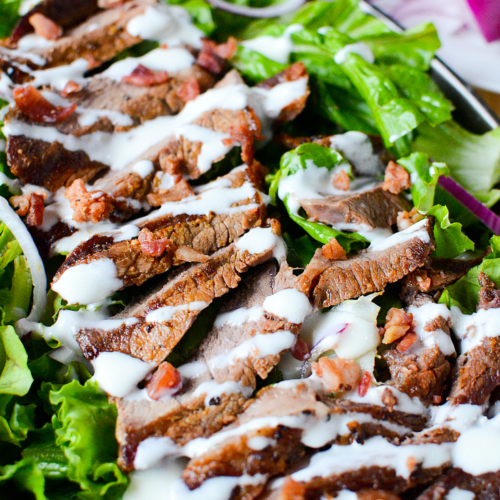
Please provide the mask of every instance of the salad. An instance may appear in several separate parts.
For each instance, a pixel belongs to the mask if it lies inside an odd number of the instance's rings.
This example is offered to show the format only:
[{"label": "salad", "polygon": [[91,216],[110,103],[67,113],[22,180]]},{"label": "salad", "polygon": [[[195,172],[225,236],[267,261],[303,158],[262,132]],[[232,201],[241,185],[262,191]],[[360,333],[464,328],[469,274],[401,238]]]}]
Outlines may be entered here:
[{"label": "salad", "polygon": [[500,127],[479,135],[454,118],[454,107],[428,73],[440,40],[429,22],[396,34],[358,0],[313,1],[135,0],[0,0],[0,117],[0,497],[47,499],[214,499],[466,500],[500,498],[500,344],[500,217],[495,213],[500,196]]}]

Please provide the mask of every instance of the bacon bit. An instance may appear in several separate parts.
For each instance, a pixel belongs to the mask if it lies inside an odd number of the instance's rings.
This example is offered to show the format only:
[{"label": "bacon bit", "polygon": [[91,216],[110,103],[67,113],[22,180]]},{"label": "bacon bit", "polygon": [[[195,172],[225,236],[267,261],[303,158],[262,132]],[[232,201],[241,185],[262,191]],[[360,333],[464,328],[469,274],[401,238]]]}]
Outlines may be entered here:
[{"label": "bacon bit", "polygon": [[388,387],[383,390],[382,399],[381,397],[382,402],[388,409],[391,413],[393,410],[394,406],[396,406],[398,402],[396,398],[390,389]]},{"label": "bacon bit", "polygon": [[411,313],[407,313],[402,309],[392,308],[387,312],[385,327],[384,329],[385,333],[382,342],[385,344],[389,344],[404,336],[413,326],[413,316]]},{"label": "bacon bit", "polygon": [[321,252],[323,256],[327,259],[332,260],[346,260],[347,258],[346,253],[342,246],[338,242],[335,238],[331,238],[330,241],[321,248]]},{"label": "bacon bit", "polygon": [[206,255],[190,247],[186,246],[180,246],[175,252],[175,256],[179,261],[188,262],[206,262],[210,258]]},{"label": "bacon bit", "polygon": [[124,2],[124,0],[98,0],[98,7],[101,9],[108,9],[115,8],[121,6]]},{"label": "bacon bit", "polygon": [[45,99],[39,90],[29,84],[28,86],[15,88],[13,91],[13,96],[16,103],[20,110],[31,119],[35,121],[49,123],[55,123],[63,120],[69,117],[76,109],[76,103],[67,107],[55,106]]},{"label": "bacon bit", "polygon": [[415,223],[420,221],[425,217],[419,213],[415,207],[409,213],[406,211],[398,212],[397,221],[398,231],[402,231],[406,229]]},{"label": "bacon bit", "polygon": [[76,179],[66,191],[65,196],[68,199],[73,210],[73,219],[77,222],[88,222],[97,223],[109,217],[114,208],[114,199],[104,192],[98,191],[94,191],[88,192],[82,179]]},{"label": "bacon bit", "polygon": [[362,376],[358,387],[358,395],[363,398],[366,394],[371,385],[372,379],[372,375],[367,371],[365,371]]},{"label": "bacon bit", "polygon": [[213,48],[213,52],[218,56],[223,59],[228,59],[233,56],[237,49],[237,42],[235,38],[230,36],[226,43],[221,44],[217,45]]},{"label": "bacon bit", "polygon": [[44,214],[44,201],[47,196],[45,192],[33,192],[17,196],[11,197],[9,201],[15,207],[19,207],[16,211],[17,215],[23,216],[27,215],[26,224],[30,226],[40,226],[43,224]]},{"label": "bacon bit", "polygon": [[65,86],[63,90],[62,89],[61,94],[63,97],[67,97],[68,95],[79,91],[82,90],[82,85],[79,84],[71,80],[65,85]]},{"label": "bacon bit", "polygon": [[158,400],[165,396],[172,396],[179,393],[182,389],[182,377],[179,371],[172,365],[168,362],[164,361],[159,366],[150,379],[146,383],[146,389],[149,397],[154,400]]},{"label": "bacon bit", "polygon": [[350,182],[349,175],[343,170],[338,173],[337,173],[333,179],[332,184],[335,189],[339,189],[340,190],[345,191],[349,190]]},{"label": "bacon bit", "polygon": [[301,337],[297,337],[295,343],[291,349],[291,353],[294,358],[300,361],[304,361],[310,358],[310,354],[309,347],[305,341]]},{"label": "bacon bit", "polygon": [[361,371],[358,365],[352,359],[337,358],[331,359],[323,357],[317,362],[312,362],[312,370],[319,378],[328,392],[332,392],[347,391],[351,390],[359,384],[361,377]]},{"label": "bacon bit", "polygon": [[402,191],[411,187],[410,175],[405,168],[398,164],[393,161],[390,161],[386,169],[385,174],[385,179],[382,185],[382,189],[386,190],[393,194],[398,194]]},{"label": "bacon bit", "polygon": [[284,483],[281,491],[278,500],[304,500],[305,498],[306,488],[305,484],[295,481],[291,477],[287,477]]},{"label": "bacon bit", "polygon": [[409,332],[403,337],[401,341],[397,346],[397,350],[400,352],[404,352],[408,350],[418,338],[418,337],[415,333],[411,332]]},{"label": "bacon bit", "polygon": [[195,78],[191,78],[181,86],[178,93],[182,101],[186,103],[197,98],[200,94],[200,86],[198,80]]},{"label": "bacon bit", "polygon": [[126,76],[122,77],[121,82],[128,83],[137,86],[149,86],[158,84],[163,83],[168,80],[169,76],[168,72],[164,71],[155,71],[148,68],[144,66],[139,64],[132,72],[131,74]]},{"label": "bacon bit", "polygon": [[36,35],[38,35],[49,40],[56,40],[61,36],[63,32],[63,28],[57,24],[51,19],[47,17],[40,13],[35,13],[29,17],[29,22],[33,27]]},{"label": "bacon bit", "polygon": [[442,400],[442,396],[438,395],[433,395],[432,400],[432,401],[434,405],[437,405],[441,404]]},{"label": "bacon bit", "polygon": [[230,125],[228,132],[234,142],[239,143],[241,147],[241,155],[242,159],[247,165],[251,165],[253,161],[254,153],[253,145],[255,140],[263,140],[264,138],[261,134],[261,122],[251,108],[239,111],[239,116],[236,122],[239,125]]},{"label": "bacon bit", "polygon": [[361,490],[356,492],[357,496],[359,500],[400,500],[399,496],[391,492],[380,490]]},{"label": "bacon bit", "polygon": [[[199,66],[214,74],[218,74],[223,71],[225,66],[225,62],[222,57],[217,54],[217,45],[214,41],[206,39],[202,39],[202,48],[198,55],[196,62]],[[225,49],[221,49],[223,54],[225,51]]]},{"label": "bacon bit", "polygon": [[414,457],[413,456],[409,456],[406,462],[406,464],[407,466],[410,472],[410,473],[414,471],[417,465],[417,463]]},{"label": "bacon bit", "polygon": [[146,229],[141,230],[138,236],[138,239],[140,243],[141,250],[144,254],[155,257],[161,256],[166,250],[171,251],[175,251],[176,247],[174,243],[170,239],[166,238],[156,238],[155,236],[149,229],[145,228]]}]

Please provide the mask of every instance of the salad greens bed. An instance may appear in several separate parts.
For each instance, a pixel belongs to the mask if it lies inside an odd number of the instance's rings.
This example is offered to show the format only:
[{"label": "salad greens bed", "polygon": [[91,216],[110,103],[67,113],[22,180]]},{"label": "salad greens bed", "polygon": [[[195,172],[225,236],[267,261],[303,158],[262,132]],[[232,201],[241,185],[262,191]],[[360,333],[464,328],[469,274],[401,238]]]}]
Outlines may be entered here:
[{"label": "salad greens bed", "polygon": [[[310,75],[311,94],[305,112],[284,130],[294,135],[332,134],[347,130],[356,130],[382,137],[385,146],[412,175],[411,197],[418,211],[435,216],[436,257],[452,258],[468,251],[480,255],[491,245],[491,251],[479,266],[444,291],[440,300],[449,306],[458,305],[466,314],[475,311],[479,287],[477,276],[481,270],[500,286],[500,240],[457,200],[439,186],[439,176],[451,176],[488,207],[494,206],[500,200],[500,190],[493,189],[500,179],[500,127],[481,136],[470,133],[452,119],[453,106],[426,72],[440,43],[435,28],[427,23],[401,33],[393,33],[384,23],[360,10],[357,0],[315,1],[308,3],[296,12],[277,19],[251,19],[213,9],[203,0],[170,0],[189,11],[198,27],[218,42],[225,42],[230,35],[241,41],[263,36],[288,37],[294,46],[287,62],[273,60],[240,43],[231,61],[249,83],[257,83],[284,69],[290,62],[303,61]],[[38,500],[121,498],[128,484],[128,478],[116,465],[117,444],[114,437],[116,410],[82,363],[62,364],[48,356],[55,346],[36,336],[20,339],[12,325],[29,311],[32,291],[31,274],[21,248],[7,227],[1,224],[0,231],[0,489],[2,498],[19,498],[19,491],[28,492]],[[307,167],[308,161],[331,170],[344,161],[337,151],[315,144],[305,144],[285,154],[271,143],[256,155],[271,171],[268,177],[271,211],[281,219],[291,266],[304,267],[318,247],[335,237],[347,252],[366,247],[370,243],[358,233],[343,233],[323,224],[309,221],[290,205],[288,196],[280,199],[278,191],[279,180]],[[188,340],[181,342],[169,359],[177,365],[185,359],[208,330],[217,312],[217,302],[196,321]],[[0,0],[0,37],[8,36],[18,17],[20,0]],[[45,325],[53,324],[65,302],[49,291],[48,306],[43,319]],[[374,62],[368,62],[354,52],[335,58],[345,45],[365,43],[374,55]],[[0,153],[1,196],[9,197],[10,175],[4,153]],[[237,0],[238,4],[259,7],[277,3],[273,0]],[[376,299],[384,312],[394,303],[395,298],[388,293]],[[47,274],[61,262],[46,262]],[[123,294],[115,304],[126,303],[127,297]],[[292,30],[296,23],[304,27],[298,31]]]}]

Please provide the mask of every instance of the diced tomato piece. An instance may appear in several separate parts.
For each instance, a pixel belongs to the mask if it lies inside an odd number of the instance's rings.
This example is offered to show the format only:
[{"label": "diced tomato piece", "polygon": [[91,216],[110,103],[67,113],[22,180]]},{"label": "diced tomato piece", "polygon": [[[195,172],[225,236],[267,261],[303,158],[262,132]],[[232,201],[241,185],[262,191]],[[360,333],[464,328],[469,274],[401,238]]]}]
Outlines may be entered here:
[{"label": "diced tomato piece", "polygon": [[165,396],[172,396],[178,393],[182,390],[182,377],[180,373],[173,365],[168,362],[164,361],[159,366],[150,379],[146,382],[146,388],[148,396],[152,399],[157,400]]},{"label": "diced tomato piece", "polygon": [[365,371],[362,376],[358,387],[358,394],[359,396],[364,397],[366,394],[371,385],[372,380],[372,376],[369,372]]}]

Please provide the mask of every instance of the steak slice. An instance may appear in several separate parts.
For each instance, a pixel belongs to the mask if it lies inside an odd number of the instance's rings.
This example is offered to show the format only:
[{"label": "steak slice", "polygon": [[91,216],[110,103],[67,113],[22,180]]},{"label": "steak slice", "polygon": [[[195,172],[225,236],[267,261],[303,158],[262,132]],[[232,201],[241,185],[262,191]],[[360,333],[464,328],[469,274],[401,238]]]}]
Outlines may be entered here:
[{"label": "steak slice", "polygon": [[[483,273],[479,273],[478,277],[480,285],[478,312],[470,317],[471,322],[463,331],[458,329],[458,319],[453,321],[456,332],[462,339],[462,352],[457,361],[452,373],[453,382],[448,400],[457,405],[466,404],[481,405],[485,403],[495,388],[500,385],[500,344],[497,337],[489,337],[486,333],[487,324],[498,321],[495,316],[490,316],[498,307],[499,292],[492,281]],[[472,339],[472,348],[467,346],[468,338]]]},{"label": "steak slice", "polygon": [[478,476],[474,476],[465,472],[458,468],[453,468],[448,471],[416,499],[419,500],[445,500],[449,498],[448,494],[455,489],[462,490],[473,493],[476,500],[490,500],[499,498],[500,484],[500,471],[483,474]]},{"label": "steak slice", "polygon": [[[193,458],[184,471],[183,477],[190,489],[198,488],[204,481],[214,477],[264,474],[268,477],[288,471],[310,448],[317,449],[333,442],[346,444],[355,440],[360,441],[379,434],[395,441],[425,426],[426,416],[407,414],[393,408],[340,399],[333,400],[317,391],[312,380],[301,381],[288,381],[261,390],[255,400],[235,422],[205,442],[194,441],[186,449]],[[263,484],[242,487],[237,498],[253,498],[264,488]]]},{"label": "steak slice", "polygon": [[[140,37],[130,35],[126,28],[129,21],[138,15],[143,14],[147,6],[157,4],[156,0],[132,0],[124,3],[113,9],[102,10],[89,17],[82,23],[65,31],[63,36],[47,47],[30,49],[29,55],[0,49],[0,56],[5,60],[25,64],[32,68],[46,69],[69,64],[77,59],[82,58],[86,59],[88,63],[88,69],[96,68],[122,51],[142,41]],[[19,42],[14,37],[15,43],[8,44],[9,48],[16,49]]]},{"label": "steak slice", "polygon": [[[286,332],[292,332],[292,340],[300,326],[260,310],[266,298],[293,285],[295,278],[291,269],[284,263],[279,270],[275,261],[270,261],[251,272],[222,307],[214,325],[203,341],[197,353],[189,363],[178,368],[184,379],[184,391],[176,397],[154,401],[147,399],[125,398],[116,401],[118,411],[117,436],[120,446],[120,466],[127,470],[132,470],[137,455],[137,467],[151,464],[141,464],[140,443],[149,438],[170,438],[169,445],[183,446],[197,437],[208,437],[232,421],[243,409],[248,397],[256,387],[256,374],[265,379],[280,358],[279,353],[262,355],[252,348],[254,335],[272,335],[277,332],[280,337]],[[282,349],[278,344],[276,351]]]},{"label": "steak slice", "polygon": [[[66,106],[73,104],[77,105],[76,111],[63,121],[51,124],[47,123],[34,122],[17,107],[13,107],[5,117],[6,124],[12,120],[28,124],[56,128],[60,133],[77,137],[99,131],[109,133],[124,131],[160,116],[174,115],[180,112],[186,103],[180,94],[187,82],[194,82],[202,93],[214,86],[214,79],[207,71],[196,65],[171,74],[166,82],[148,86],[139,86],[121,81],[116,81],[100,75],[87,79],[81,89],[64,96],[54,89],[44,95],[55,103],[59,101]],[[165,52],[164,57],[168,57],[168,48]],[[160,54],[163,49],[156,49]],[[19,174],[22,178],[23,171]]]},{"label": "steak slice", "polygon": [[331,225],[338,224],[356,224],[364,226],[368,229],[389,228],[397,222],[398,211],[410,211],[412,204],[402,195],[393,194],[383,189],[381,184],[372,189],[358,193],[351,193],[343,195],[329,195],[319,199],[304,199],[299,201],[310,219]]},{"label": "steak slice", "polygon": [[426,404],[439,404],[450,369],[450,362],[445,358],[455,355],[455,349],[450,334],[451,313],[444,304],[436,304],[430,295],[421,294],[416,296],[414,302],[406,311],[413,316],[412,328],[392,343],[392,349],[385,352],[382,357],[387,363],[392,377],[387,383],[412,397],[417,397]]},{"label": "steak slice", "polygon": [[311,297],[316,308],[323,308],[339,304],[345,300],[355,298],[365,294],[383,290],[388,283],[396,282],[417,268],[422,266],[427,258],[435,249],[432,218],[426,218],[405,230],[395,234],[380,243],[372,244],[368,249],[357,252],[345,260],[330,260],[325,258],[319,248],[300,277],[298,287]]},{"label": "steak slice", "polygon": [[[207,204],[207,214],[193,215],[182,214],[182,204],[172,204],[172,209],[178,209],[179,215],[174,215],[161,208],[139,221],[135,221],[139,234],[139,238],[114,241],[113,236],[97,235],[79,245],[67,258],[56,274],[53,281],[53,287],[64,273],[78,265],[91,263],[101,259],[109,259],[115,263],[117,271],[117,278],[123,281],[123,286],[139,285],[156,275],[166,272],[170,267],[179,265],[189,260],[190,254],[186,249],[191,249],[195,251],[194,259],[203,259],[217,250],[235,241],[246,232],[251,229],[262,225],[265,217],[265,205],[257,189],[252,186],[260,177],[260,166],[255,164],[254,168],[245,167],[238,169],[214,182],[212,189],[217,190],[216,186],[224,182],[230,184],[231,189],[244,189],[249,196],[243,193],[243,199],[233,204],[221,213],[214,204],[212,212]],[[148,244],[143,242],[141,234],[152,234],[153,241],[162,242],[164,248],[161,253],[148,251]],[[220,191],[219,198],[225,197],[225,191]],[[207,188],[201,195],[209,193]],[[185,208],[189,209],[189,201]]]},{"label": "steak slice", "polygon": [[[121,352],[150,363],[161,363],[188,330],[201,310],[207,307],[216,297],[220,297],[239,285],[242,275],[250,269],[272,258],[274,248],[280,243],[270,229],[255,228],[238,241],[214,253],[206,262],[193,265],[179,272],[175,277],[160,282],[151,293],[126,307],[122,312],[111,319],[121,321],[119,326],[114,328],[84,327],[75,335],[86,358],[93,361],[102,352]],[[262,240],[261,245],[254,245],[255,253],[251,253],[244,247],[256,237]]]}]

